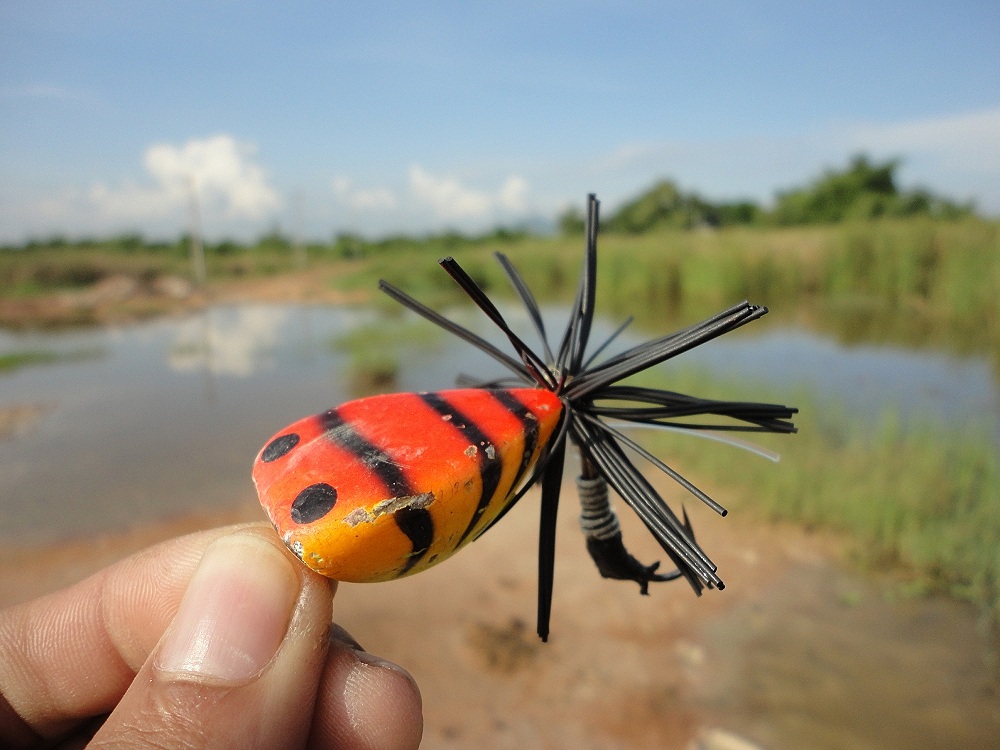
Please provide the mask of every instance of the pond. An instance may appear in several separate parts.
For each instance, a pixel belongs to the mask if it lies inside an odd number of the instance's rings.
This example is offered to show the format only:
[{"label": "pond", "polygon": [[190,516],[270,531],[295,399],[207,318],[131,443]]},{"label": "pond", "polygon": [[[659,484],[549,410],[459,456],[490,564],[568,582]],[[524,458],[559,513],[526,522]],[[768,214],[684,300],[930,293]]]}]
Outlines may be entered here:
[{"label": "pond", "polygon": [[[33,417],[0,441],[0,538],[22,542],[68,535],[88,535],[194,511],[222,508],[254,498],[249,472],[256,451],[271,434],[293,420],[357,396],[351,365],[358,353],[333,343],[354,332],[362,342],[375,331],[397,330],[387,341],[372,338],[374,348],[390,349],[401,366],[389,386],[392,390],[437,390],[450,387],[459,372],[489,377],[504,374],[492,360],[460,341],[420,330],[409,316],[381,317],[375,310],[290,304],[243,304],[212,307],[199,313],[107,328],[60,332],[0,333],[0,352],[45,352],[46,359],[0,374],[0,410],[26,405]],[[828,403],[864,418],[894,409],[903,419],[936,420],[952,426],[974,421],[1000,438],[1000,395],[988,360],[884,347],[846,347],[806,330],[777,326],[766,319],[683,355],[675,362],[725,378],[763,384],[794,402],[794,394],[809,393],[814,403]],[[476,311],[454,311],[464,322],[500,344]],[[559,331],[566,311],[545,310],[551,331]],[[612,323],[601,320],[595,324],[594,341],[610,334]],[[504,310],[515,327],[527,328],[524,313]],[[636,333],[615,343],[621,347],[640,340]]]}]

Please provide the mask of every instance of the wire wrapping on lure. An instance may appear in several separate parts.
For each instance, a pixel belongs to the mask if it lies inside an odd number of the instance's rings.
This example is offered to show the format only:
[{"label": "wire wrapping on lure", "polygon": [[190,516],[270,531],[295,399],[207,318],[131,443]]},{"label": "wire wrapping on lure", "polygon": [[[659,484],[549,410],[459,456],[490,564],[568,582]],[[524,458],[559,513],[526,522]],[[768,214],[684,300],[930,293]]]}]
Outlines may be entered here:
[{"label": "wire wrapping on lure", "polygon": [[602,540],[609,539],[621,534],[621,526],[616,514],[610,504],[607,483],[603,478],[598,475],[590,478],[581,476],[576,479],[578,495],[581,504],[580,525],[585,537],[589,539]]},{"label": "wire wrapping on lure", "polygon": [[[384,280],[379,287],[406,307],[485,352],[513,372],[519,381],[554,392],[565,406],[562,420],[534,471],[482,534],[498,521],[539,480],[542,487],[539,551],[538,634],[545,640],[549,632],[554,560],[554,539],[566,439],[579,448],[585,472],[579,483],[588,549],[602,576],[636,581],[645,594],[649,583],[684,577],[699,595],[703,588],[724,588],[716,566],[698,545],[685,511],[680,520],[626,455],[621,445],[640,454],[721,515],[726,515],[723,507],[662,461],[603,421],[608,418],[638,424],[700,430],[729,430],[791,433],[796,429],[789,419],[798,410],[781,405],[707,400],[658,389],[616,384],[627,378],[761,317],[768,310],[744,301],[700,323],[630,348],[595,365],[596,359],[628,324],[628,320],[588,357],[587,350],[595,309],[598,209],[595,195],[588,198],[584,267],[567,328],[556,352],[551,348],[538,305],[526,283],[509,260],[499,252],[495,255],[521,300],[542,343],[544,358],[535,353],[507,324],[501,313],[456,261],[447,257],[439,263],[509,340],[519,359],[515,359],[478,335],[435,312]],[[619,525],[607,497],[608,484],[633,509],[678,569],[666,574],[656,573],[658,564],[642,565],[624,549]],[[735,420],[737,424],[690,423],[676,420],[697,415],[707,415]]]}]

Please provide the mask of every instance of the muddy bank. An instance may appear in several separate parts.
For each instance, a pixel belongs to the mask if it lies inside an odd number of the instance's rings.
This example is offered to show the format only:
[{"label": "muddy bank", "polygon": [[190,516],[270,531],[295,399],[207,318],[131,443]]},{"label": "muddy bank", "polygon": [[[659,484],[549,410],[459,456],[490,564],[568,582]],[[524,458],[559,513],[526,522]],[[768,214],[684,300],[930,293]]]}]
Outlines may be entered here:
[{"label": "muddy bank", "polygon": [[[634,585],[600,580],[585,552],[570,503],[560,522],[551,641],[541,645],[534,634],[536,500],[529,496],[502,524],[453,559],[419,576],[387,584],[341,586],[334,615],[367,648],[405,665],[417,678],[425,700],[425,748],[688,748],[699,737],[705,747],[820,748],[991,748],[1000,734],[1000,699],[991,643],[968,608],[944,599],[900,599],[890,581],[870,581],[839,566],[837,541],[791,528],[763,525],[744,518],[695,517],[700,539],[719,564],[728,589],[697,598],[682,585],[660,585],[641,598]],[[69,583],[113,559],[162,538],[219,523],[260,517],[252,501],[229,514],[184,519],[115,536],[0,554],[0,597],[6,604]],[[659,557],[643,530],[623,517],[630,547],[643,560]]]},{"label": "muddy bank", "polygon": [[186,310],[199,309],[213,303],[244,301],[269,302],[310,302],[336,304],[364,301],[372,295],[365,293],[347,295],[333,288],[330,281],[334,273],[344,272],[344,268],[337,266],[301,272],[286,272],[276,276],[256,278],[231,278],[197,286],[181,276],[168,275],[145,278],[122,274],[111,275],[83,288],[20,297],[12,296],[0,299],[0,327],[12,329],[43,329],[93,325],[117,324]]}]

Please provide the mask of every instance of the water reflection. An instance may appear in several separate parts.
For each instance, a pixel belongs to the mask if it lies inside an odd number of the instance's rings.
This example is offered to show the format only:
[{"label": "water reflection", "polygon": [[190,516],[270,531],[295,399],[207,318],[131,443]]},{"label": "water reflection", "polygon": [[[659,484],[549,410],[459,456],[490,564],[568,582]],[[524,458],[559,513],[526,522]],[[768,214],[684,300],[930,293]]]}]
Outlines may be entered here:
[{"label": "water reflection", "polygon": [[[0,375],[0,409],[23,415],[25,405],[45,405],[32,411],[33,421],[0,440],[0,538],[27,540],[64,533],[85,534],[170,515],[254,500],[248,469],[261,443],[277,429],[296,418],[323,410],[352,397],[352,351],[330,344],[379,321],[374,310],[257,304],[218,306],[197,314],[109,328],[66,332],[0,333],[0,353],[27,351],[102,351],[102,357],[58,359]],[[1000,399],[986,358],[960,358],[899,348],[864,346],[848,348],[800,329],[778,329],[765,323],[685,354],[676,365],[772,386],[791,402],[795,390],[806,391],[855,413],[877,415],[891,406],[908,415],[959,423],[990,418],[990,428],[1000,438]],[[396,390],[431,390],[449,387],[458,372],[489,378],[506,374],[495,362],[457,339],[409,334],[412,318],[398,315],[379,322],[397,331],[391,343],[375,347],[390,350],[398,362]],[[452,311],[465,324],[507,348],[477,310]],[[525,313],[511,308],[508,316],[515,329],[530,330]],[[548,325],[558,332],[566,311],[545,310]],[[594,341],[612,332],[613,322],[597,321]],[[615,343],[618,349],[644,337],[634,333]]]},{"label": "water reflection", "polygon": [[314,346],[309,342],[308,325],[297,331],[292,319],[296,312],[302,317],[308,316],[308,308],[295,309],[260,305],[249,306],[210,308],[188,319],[179,321],[167,354],[167,365],[177,372],[208,372],[214,375],[246,377],[265,369],[271,369],[276,365],[275,352],[283,332],[305,334],[307,348],[310,352]]}]

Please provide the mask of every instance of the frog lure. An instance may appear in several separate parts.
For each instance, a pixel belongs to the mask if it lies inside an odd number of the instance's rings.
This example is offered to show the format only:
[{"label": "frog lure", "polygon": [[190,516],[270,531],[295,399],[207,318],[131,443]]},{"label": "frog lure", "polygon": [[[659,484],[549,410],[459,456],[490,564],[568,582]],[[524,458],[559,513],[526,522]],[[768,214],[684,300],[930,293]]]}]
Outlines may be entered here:
[{"label": "frog lure", "polygon": [[[379,288],[408,309],[465,340],[509,369],[516,379],[480,383],[475,387],[429,393],[399,393],[362,398],[296,422],[272,436],[257,456],[252,472],[262,505],[283,541],[306,566],[336,580],[355,582],[385,581],[416,573],[444,560],[495,525],[536,483],[541,485],[537,631],[543,641],[548,638],[553,585],[556,521],[567,440],[579,450],[582,470],[577,482],[587,549],[603,577],[637,582],[643,595],[651,583],[684,578],[698,595],[705,588],[725,588],[715,565],[698,545],[685,510],[680,519],[626,454],[626,448],[652,464],[722,516],[726,509],[619,429],[622,423],[686,430],[793,433],[795,408],[771,404],[709,400],[621,381],[763,316],[768,309],[744,301],[704,321],[597,361],[604,349],[628,326],[628,321],[591,353],[587,352],[594,315],[599,201],[591,194],[588,201],[584,265],[570,319],[557,350],[551,349],[537,302],[519,272],[503,254],[495,254],[541,338],[543,358],[515,334],[485,293],[452,257],[438,262],[509,340],[517,359],[382,280]],[[642,564],[625,549],[617,517],[609,502],[608,486],[636,513],[676,568],[668,573],[658,573],[659,563]],[[708,415],[708,422],[684,420]]]}]

